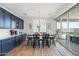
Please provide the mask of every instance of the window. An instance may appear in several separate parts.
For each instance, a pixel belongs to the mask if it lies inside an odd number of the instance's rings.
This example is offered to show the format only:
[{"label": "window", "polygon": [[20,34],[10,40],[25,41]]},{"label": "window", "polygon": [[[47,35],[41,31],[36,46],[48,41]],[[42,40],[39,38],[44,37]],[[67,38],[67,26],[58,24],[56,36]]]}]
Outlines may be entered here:
[{"label": "window", "polygon": [[57,25],[57,29],[60,29],[60,22],[58,20]]},{"label": "window", "polygon": [[33,27],[33,32],[46,32],[47,26],[46,21],[43,19],[38,19],[40,20],[36,19],[34,21],[33,19],[32,29]]},{"label": "window", "polygon": [[79,28],[79,26],[76,25],[79,25],[79,22],[77,21],[70,21],[69,24],[70,22],[69,27],[70,28]]}]

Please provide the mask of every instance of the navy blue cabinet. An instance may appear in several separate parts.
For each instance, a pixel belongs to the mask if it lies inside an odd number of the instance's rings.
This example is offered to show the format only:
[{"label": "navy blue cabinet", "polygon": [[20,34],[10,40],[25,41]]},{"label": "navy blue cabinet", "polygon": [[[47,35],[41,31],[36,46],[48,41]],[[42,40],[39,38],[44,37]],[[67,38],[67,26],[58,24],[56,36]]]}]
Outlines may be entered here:
[{"label": "navy blue cabinet", "polygon": [[4,28],[9,29],[15,29],[13,28],[18,29],[23,29],[24,25],[24,21],[21,19],[15,16],[7,11],[0,7],[0,26],[1,30],[2,28],[6,29]]},{"label": "navy blue cabinet", "polygon": [[15,45],[18,46],[19,44],[19,39],[17,35],[15,38]]},{"label": "navy blue cabinet", "polygon": [[22,36],[22,40],[25,41],[26,39],[26,34],[23,34]]},{"label": "navy blue cabinet", "polygon": [[25,21],[21,20],[21,29],[24,29],[24,22]]},{"label": "navy blue cabinet", "polygon": [[24,41],[26,40],[26,34],[21,34],[23,35],[19,35],[14,37],[8,38],[1,40],[0,41],[0,54],[1,52],[0,56],[5,55],[7,53],[20,44]]},{"label": "navy blue cabinet", "polygon": [[13,16],[12,17],[12,28],[21,29],[25,28],[24,27],[24,23],[23,20],[17,17]]},{"label": "navy blue cabinet", "polygon": [[0,42],[0,57],[1,55],[1,40]]},{"label": "navy blue cabinet", "polygon": [[19,20],[16,16],[15,18],[16,25],[16,29],[19,29]]},{"label": "navy blue cabinet", "polygon": [[2,54],[4,54],[5,55],[8,51],[9,53],[9,51],[11,48],[10,49],[11,41],[9,38],[8,40],[6,39],[4,40],[2,40]]},{"label": "navy blue cabinet", "polygon": [[0,28],[4,28],[4,10],[0,8]]},{"label": "navy blue cabinet", "polygon": [[22,36],[20,35],[18,36],[19,42],[20,45],[22,42]]},{"label": "navy blue cabinet", "polygon": [[15,37],[12,37],[11,40],[11,48],[12,50],[15,46]]},{"label": "navy blue cabinet", "polygon": [[20,38],[21,44],[23,41],[23,35],[24,34],[20,35],[21,40]]},{"label": "navy blue cabinet", "polygon": [[19,29],[23,29],[24,28],[23,24],[24,26],[23,20],[19,19]]},{"label": "navy blue cabinet", "polygon": [[4,20],[4,27],[7,28],[11,28],[11,14],[9,12],[5,11],[4,18],[5,22]]},{"label": "navy blue cabinet", "polygon": [[13,15],[11,15],[12,20],[11,18],[11,23],[12,27],[11,25],[12,29],[14,29],[16,28],[16,25],[15,16]]},{"label": "navy blue cabinet", "polygon": [[15,47],[15,41],[14,37],[10,38],[9,38],[2,40],[2,54],[4,55],[10,51]]}]

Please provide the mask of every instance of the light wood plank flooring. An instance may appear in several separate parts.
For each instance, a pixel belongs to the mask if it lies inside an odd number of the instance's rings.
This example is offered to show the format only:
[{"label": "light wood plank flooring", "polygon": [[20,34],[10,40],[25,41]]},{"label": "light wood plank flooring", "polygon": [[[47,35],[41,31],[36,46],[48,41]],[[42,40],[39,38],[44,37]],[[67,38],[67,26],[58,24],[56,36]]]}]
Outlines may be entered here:
[{"label": "light wood plank flooring", "polygon": [[[32,48],[32,46],[28,45],[26,45],[26,41],[24,42],[18,46],[8,53],[7,52],[6,56],[59,56],[63,55],[62,53],[64,52],[64,56],[65,55],[69,56],[67,55],[72,56],[74,55],[65,49],[65,48],[60,45],[61,44],[56,43],[56,46],[52,45],[49,49],[48,47],[43,48],[41,47],[42,48],[35,47],[37,48]],[[62,49],[64,48],[64,50]],[[61,50],[62,52],[60,52]],[[61,48],[61,49],[60,50],[60,48]],[[62,51],[62,50],[63,50],[63,51]]]}]

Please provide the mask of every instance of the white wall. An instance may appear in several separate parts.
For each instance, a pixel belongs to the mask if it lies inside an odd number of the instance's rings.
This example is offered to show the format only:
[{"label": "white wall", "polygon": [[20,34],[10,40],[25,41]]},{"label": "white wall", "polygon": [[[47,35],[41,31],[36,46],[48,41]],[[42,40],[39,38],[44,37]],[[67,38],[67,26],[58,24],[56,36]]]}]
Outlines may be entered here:
[{"label": "white wall", "polygon": [[0,37],[7,36],[9,36],[10,35],[9,30],[10,29],[0,29]]},{"label": "white wall", "polygon": [[57,32],[56,31],[56,21],[52,19],[47,19],[47,23],[51,24],[50,25],[50,28],[48,28],[47,32],[52,34],[53,33]]},{"label": "white wall", "polygon": [[[28,34],[29,33],[33,33],[32,27],[30,30],[29,28],[29,24],[32,24],[33,18],[28,18],[24,20],[24,32]],[[56,21],[52,19],[46,19],[47,23],[51,25],[50,26],[48,30],[47,31],[48,33],[52,33],[51,34],[56,32]]]},{"label": "white wall", "polygon": [[29,29],[29,23],[32,23],[32,19],[28,19],[24,20],[24,32],[27,33],[32,33],[32,29]]}]

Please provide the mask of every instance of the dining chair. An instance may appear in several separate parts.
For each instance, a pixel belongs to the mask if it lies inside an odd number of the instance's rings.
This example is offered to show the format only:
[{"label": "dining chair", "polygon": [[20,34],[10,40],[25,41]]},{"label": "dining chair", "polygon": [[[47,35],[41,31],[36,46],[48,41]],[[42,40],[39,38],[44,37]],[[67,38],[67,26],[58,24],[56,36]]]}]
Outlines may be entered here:
[{"label": "dining chair", "polygon": [[32,35],[27,35],[27,40],[28,38],[27,43],[27,45],[30,44],[32,45],[32,41],[33,37]]},{"label": "dining chair", "polygon": [[49,48],[50,46],[49,34],[43,34],[42,37],[43,38],[42,41],[43,49],[46,42],[46,46],[47,44]]},{"label": "dining chair", "polygon": [[40,46],[40,34],[33,34],[33,47],[34,49],[37,44],[38,44],[39,48]]}]

